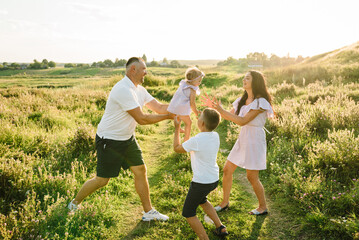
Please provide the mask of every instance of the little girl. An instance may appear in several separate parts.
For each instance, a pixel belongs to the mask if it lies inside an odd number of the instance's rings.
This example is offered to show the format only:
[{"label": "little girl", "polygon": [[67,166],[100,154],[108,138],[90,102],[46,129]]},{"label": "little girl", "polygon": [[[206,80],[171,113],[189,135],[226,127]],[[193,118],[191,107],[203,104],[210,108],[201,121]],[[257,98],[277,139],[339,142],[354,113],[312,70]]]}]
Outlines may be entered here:
[{"label": "little girl", "polygon": [[192,67],[187,69],[185,75],[185,79],[179,83],[179,87],[175,93],[168,107],[167,111],[177,115],[179,115],[180,119],[184,122],[185,126],[185,131],[184,129],[185,134],[184,141],[187,141],[190,137],[191,126],[192,122],[190,118],[191,109],[198,117],[199,111],[197,110],[195,102],[196,96],[200,94],[199,86],[205,74],[196,67]]}]

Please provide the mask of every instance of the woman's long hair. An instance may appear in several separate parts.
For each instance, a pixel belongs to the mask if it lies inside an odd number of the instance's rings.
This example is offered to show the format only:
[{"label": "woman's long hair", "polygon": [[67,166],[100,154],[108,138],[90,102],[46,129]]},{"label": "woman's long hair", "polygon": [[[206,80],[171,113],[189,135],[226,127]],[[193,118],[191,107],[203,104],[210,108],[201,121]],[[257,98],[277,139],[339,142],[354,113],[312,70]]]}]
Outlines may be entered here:
[{"label": "woman's long hair", "polygon": [[[252,78],[252,84],[251,82],[252,90],[255,99],[262,97],[264,98],[272,105],[271,103],[272,99],[270,95],[266,86],[266,82],[264,77],[262,73],[258,71],[257,71],[252,70],[248,72],[251,74]],[[245,105],[246,100],[248,99],[248,95],[247,91],[245,91],[240,100],[236,111],[236,115],[238,115],[242,106]]]}]

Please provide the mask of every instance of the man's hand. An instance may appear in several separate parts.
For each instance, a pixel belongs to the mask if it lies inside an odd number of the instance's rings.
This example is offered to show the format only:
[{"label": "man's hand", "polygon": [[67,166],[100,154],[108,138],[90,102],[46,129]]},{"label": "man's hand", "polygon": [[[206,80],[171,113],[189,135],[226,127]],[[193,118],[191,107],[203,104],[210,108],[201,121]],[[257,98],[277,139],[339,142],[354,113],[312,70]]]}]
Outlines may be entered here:
[{"label": "man's hand", "polygon": [[174,119],[173,117],[174,123],[175,129],[176,129],[180,128],[181,120],[179,116],[175,115]]},{"label": "man's hand", "polygon": [[169,114],[168,119],[172,120],[178,115],[176,115],[172,113],[168,112],[168,116]]}]

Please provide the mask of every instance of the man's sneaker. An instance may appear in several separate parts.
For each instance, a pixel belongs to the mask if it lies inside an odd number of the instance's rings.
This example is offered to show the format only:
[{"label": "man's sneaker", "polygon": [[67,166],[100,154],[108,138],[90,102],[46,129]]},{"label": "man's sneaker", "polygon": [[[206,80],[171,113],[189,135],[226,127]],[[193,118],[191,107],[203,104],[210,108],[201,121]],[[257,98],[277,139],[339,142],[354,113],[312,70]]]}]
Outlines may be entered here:
[{"label": "man's sneaker", "polygon": [[148,212],[143,214],[142,219],[142,221],[146,221],[157,220],[167,221],[169,218],[169,217],[160,213],[153,208],[154,209],[152,209]]},{"label": "man's sneaker", "polygon": [[74,212],[74,211],[78,210],[79,206],[78,205],[73,203],[73,199],[68,205],[68,208],[69,210]]}]

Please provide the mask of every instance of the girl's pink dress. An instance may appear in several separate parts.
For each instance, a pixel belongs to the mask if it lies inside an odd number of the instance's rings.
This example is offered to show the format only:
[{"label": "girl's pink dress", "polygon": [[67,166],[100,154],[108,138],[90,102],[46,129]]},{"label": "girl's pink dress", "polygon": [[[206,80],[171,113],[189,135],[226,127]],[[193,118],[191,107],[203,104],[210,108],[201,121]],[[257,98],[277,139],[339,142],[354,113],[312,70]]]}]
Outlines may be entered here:
[{"label": "girl's pink dress", "polygon": [[180,84],[179,82],[179,87],[175,93],[167,109],[167,111],[177,115],[190,115],[191,111],[190,102],[190,96],[191,88],[196,91],[196,94],[199,95],[200,93],[199,87],[188,84],[185,80],[181,80]]},{"label": "girl's pink dress", "polygon": [[[238,138],[229,155],[227,159],[236,165],[243,168],[250,170],[262,170],[266,169],[266,143],[265,132],[263,128],[267,118],[272,118],[274,114],[273,110],[269,102],[264,98],[258,98],[251,103],[247,105],[243,105],[240,110],[238,116],[243,117],[252,109],[257,110],[261,109],[265,111],[257,115],[257,117],[247,124],[241,128]],[[233,106],[236,112],[240,98],[239,98],[233,102]]]}]

